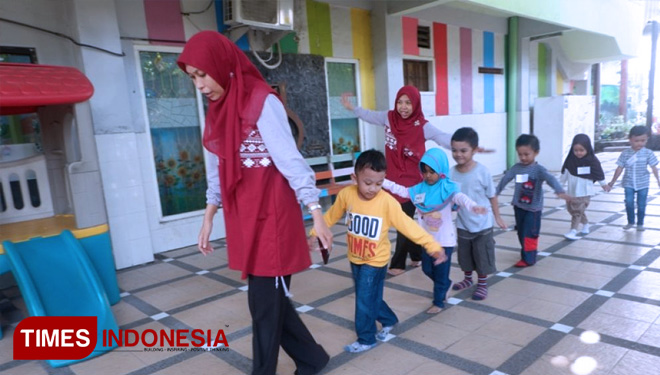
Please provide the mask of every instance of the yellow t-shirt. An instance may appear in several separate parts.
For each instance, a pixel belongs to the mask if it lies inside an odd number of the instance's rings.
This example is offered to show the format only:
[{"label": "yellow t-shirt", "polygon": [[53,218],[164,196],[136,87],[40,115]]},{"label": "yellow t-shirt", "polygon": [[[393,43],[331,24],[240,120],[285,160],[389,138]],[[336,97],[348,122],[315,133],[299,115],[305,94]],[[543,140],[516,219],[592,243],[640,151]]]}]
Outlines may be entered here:
[{"label": "yellow t-shirt", "polygon": [[348,227],[347,238],[349,261],[355,264],[366,264],[376,267],[383,267],[389,262],[391,253],[391,245],[388,235],[388,229],[392,226],[412,241],[424,247],[430,255],[443,249],[429,234],[403,212],[399,203],[390,195],[381,190],[373,199],[366,201],[359,198],[356,185],[344,188],[340,191],[334,204],[324,215],[324,220],[328,226],[332,226],[345,214],[345,223]]}]

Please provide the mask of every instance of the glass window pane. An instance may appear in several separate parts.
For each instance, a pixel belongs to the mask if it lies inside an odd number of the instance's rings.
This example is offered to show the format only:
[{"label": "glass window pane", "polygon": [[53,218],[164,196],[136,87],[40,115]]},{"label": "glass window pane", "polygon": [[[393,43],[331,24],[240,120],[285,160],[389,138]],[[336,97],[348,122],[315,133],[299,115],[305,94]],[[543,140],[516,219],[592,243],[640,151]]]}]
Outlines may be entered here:
[{"label": "glass window pane", "polygon": [[340,101],[341,94],[347,92],[357,95],[356,70],[356,65],[352,63],[327,62],[328,86],[329,95],[330,117],[332,140],[332,154],[338,154],[351,153],[360,151],[360,142],[359,123],[357,117],[351,112],[345,109]]},{"label": "glass window pane", "polygon": [[0,146],[2,146],[0,152],[0,162],[7,162],[26,158],[43,153],[42,149],[41,126],[36,112],[27,114],[4,116],[0,116]]},{"label": "glass window pane", "polygon": [[140,51],[140,59],[144,85],[150,131],[161,206],[163,216],[168,216],[205,209],[205,201],[206,179],[197,102],[195,90],[189,77],[178,68],[176,61],[178,54],[160,52]]},{"label": "glass window pane", "polygon": [[[30,114],[16,115],[0,116],[0,145],[3,145],[0,155],[0,162],[12,161],[30,157],[42,153],[42,146],[39,120],[36,113],[28,113]],[[10,47],[0,47],[0,62],[15,63],[36,63],[36,51],[32,48]]]}]

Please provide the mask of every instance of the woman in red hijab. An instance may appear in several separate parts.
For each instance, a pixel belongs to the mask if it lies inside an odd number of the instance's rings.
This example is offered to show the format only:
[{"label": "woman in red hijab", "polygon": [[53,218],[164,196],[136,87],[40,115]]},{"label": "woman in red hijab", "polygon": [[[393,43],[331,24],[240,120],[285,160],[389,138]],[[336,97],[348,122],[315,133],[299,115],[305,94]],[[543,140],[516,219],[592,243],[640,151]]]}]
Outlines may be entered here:
[{"label": "woman in red hijab", "polygon": [[[423,178],[419,168],[419,163],[425,151],[425,140],[429,139],[450,150],[451,134],[445,133],[429,125],[422,112],[420,92],[413,86],[403,86],[397,93],[395,103],[395,110],[385,111],[372,111],[359,107],[354,107],[348,98],[352,95],[347,93],[342,95],[342,104],[349,110],[354,112],[356,116],[365,121],[385,128],[385,153],[388,167],[386,174],[386,178],[400,185],[411,186],[418,184]],[[397,276],[405,271],[407,254],[410,252],[411,266],[420,266],[422,248],[408,239],[398,231],[395,251],[390,263],[389,275]],[[412,201],[393,195],[401,204],[403,210],[410,218],[414,215],[415,207]]]},{"label": "woman in red hijab", "polygon": [[322,347],[317,343],[299,317],[288,298],[291,274],[307,269],[311,263],[299,201],[306,205],[314,220],[314,227],[325,247],[330,248],[333,236],[323,221],[313,172],[298,151],[292,136],[284,107],[275,93],[240,49],[223,35],[212,31],[203,31],[192,37],[186,44],[178,60],[179,67],[190,76],[197,89],[208,98],[209,102],[203,139],[204,146],[218,158],[218,174],[209,173],[206,211],[197,246],[204,255],[214,251],[209,242],[213,218],[218,208],[222,206],[225,222],[229,269],[242,271],[242,278],[248,278],[248,303],[253,323],[253,374],[275,374],[280,345],[297,365],[296,374],[316,374],[327,364],[329,357]]}]

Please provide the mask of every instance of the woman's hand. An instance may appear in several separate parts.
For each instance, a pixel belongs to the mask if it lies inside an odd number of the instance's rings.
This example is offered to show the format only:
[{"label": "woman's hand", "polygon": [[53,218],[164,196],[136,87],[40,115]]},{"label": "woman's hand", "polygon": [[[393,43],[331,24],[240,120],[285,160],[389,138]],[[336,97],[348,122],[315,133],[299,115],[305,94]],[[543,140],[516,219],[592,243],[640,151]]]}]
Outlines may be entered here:
[{"label": "woman's hand", "polygon": [[346,92],[341,95],[341,103],[347,110],[352,111],[353,111],[355,107],[353,105],[350,101],[350,97],[355,96],[351,93]]},{"label": "woman's hand", "polygon": [[314,236],[309,236],[308,239],[308,243],[309,251],[312,252],[319,252],[320,250],[318,242],[318,237]]},{"label": "woman's hand", "polygon": [[213,225],[211,221],[204,220],[202,227],[198,236],[198,248],[202,254],[207,255],[213,252],[213,248],[210,243],[210,235],[212,231],[212,227]]},{"label": "woman's hand", "polygon": [[478,153],[493,153],[497,150],[493,149],[486,149],[482,147],[479,146],[474,150]]},{"label": "woman's hand", "polygon": [[314,225],[313,226],[316,234],[325,248],[329,251],[331,251],[333,238],[333,234],[332,233],[326,224],[323,218],[321,210],[317,209],[312,211],[311,215],[312,215]]},{"label": "woman's hand", "polygon": [[202,226],[200,230],[198,237],[198,248],[202,254],[207,255],[213,252],[213,248],[210,243],[210,236],[212,231],[213,225],[213,219],[218,209],[218,206],[211,204],[207,204],[204,215]]}]

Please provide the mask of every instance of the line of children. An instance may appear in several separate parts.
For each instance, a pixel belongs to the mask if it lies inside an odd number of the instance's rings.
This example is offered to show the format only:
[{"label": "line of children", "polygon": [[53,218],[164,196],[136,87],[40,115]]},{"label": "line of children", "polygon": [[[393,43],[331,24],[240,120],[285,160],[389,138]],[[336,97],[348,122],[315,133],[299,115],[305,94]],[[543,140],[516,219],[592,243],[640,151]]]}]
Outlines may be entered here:
[{"label": "line of children", "polygon": [[546,168],[537,163],[535,159],[540,150],[540,143],[537,137],[533,135],[523,134],[517,138],[515,146],[520,161],[507,170],[496,188],[497,197],[509,182],[515,179],[515,187],[512,202],[514,209],[516,228],[521,248],[521,260],[514,264],[515,268],[535,265],[538,246],[538,239],[540,231],[543,202],[543,194],[542,183],[547,182],[559,197],[568,201],[570,198],[565,192],[558,180],[548,172]]},{"label": "line of children", "polygon": [[611,189],[625,168],[622,184],[625,194],[625,204],[627,216],[627,224],[622,229],[627,230],[635,226],[635,194],[637,197],[637,231],[643,231],[647,196],[650,183],[650,175],[647,168],[647,164],[651,168],[660,188],[660,179],[658,173],[658,160],[653,152],[645,147],[648,140],[649,130],[646,126],[633,126],[629,133],[630,148],[623,151],[620,155],[617,161],[617,168],[612,179],[608,185]]},{"label": "line of children", "polygon": [[[540,150],[540,141],[533,135],[523,134],[515,141],[519,162],[506,171],[496,189],[488,169],[472,159],[478,148],[478,134],[471,128],[460,128],[451,137],[452,155],[457,164],[449,170],[446,154],[440,149],[429,149],[418,164],[424,178],[421,183],[408,188],[385,179],[386,163],[383,153],[373,150],[362,153],[356,163],[353,178],[357,185],[342,190],[324,219],[330,227],[346,212],[348,253],[356,291],[355,324],[358,340],[344,348],[348,352],[361,352],[376,346],[376,340],[385,340],[398,319],[383,299],[384,280],[390,255],[390,245],[387,233],[391,225],[416,243],[421,245],[428,251],[422,255],[422,270],[434,283],[433,305],[425,312],[433,315],[442,311],[451,282],[449,278],[451,253],[457,244],[458,262],[466,277],[451,288],[457,291],[473,286],[472,274],[476,270],[478,277],[477,287],[472,296],[474,300],[485,300],[488,294],[487,276],[496,272],[493,231],[494,222],[502,229],[508,228],[499,212],[498,196],[510,181],[516,180],[512,202],[522,259],[513,266],[524,267],[535,265],[543,204],[543,182],[547,182],[559,197],[567,201],[567,209],[571,216],[571,230],[564,237],[576,240],[578,225],[582,224],[582,234],[589,233],[589,225],[585,212],[594,193],[593,183],[598,181],[604,191],[609,191],[625,167],[624,182],[628,220],[627,230],[634,225],[634,194],[637,194],[638,230],[642,230],[650,175],[645,166],[650,165],[660,187],[657,167],[658,161],[653,152],[644,147],[648,138],[645,126],[633,127],[630,133],[631,148],[622,152],[617,162],[618,167],[611,182],[605,185],[601,163],[594,153],[590,138],[584,134],[577,134],[562,167],[562,182],[567,182],[568,195],[564,191],[560,182],[535,160]],[[416,208],[418,227],[401,209],[397,202],[380,188],[412,201]],[[451,215],[452,205],[460,205],[455,230]],[[382,328],[377,334],[376,321],[381,322]]]},{"label": "line of children", "polygon": [[560,183],[567,182],[567,193],[571,198],[566,204],[567,210],[571,216],[571,230],[563,236],[570,240],[579,240],[577,233],[578,225],[582,224],[581,234],[588,234],[590,231],[589,223],[585,212],[590,202],[590,197],[595,195],[594,182],[598,182],[605,191],[609,191],[610,187],[605,182],[605,178],[600,161],[595,155],[589,136],[585,134],[577,134],[573,139],[571,148],[562,166]]},{"label": "line of children", "polygon": [[[376,345],[376,339],[385,340],[393,327],[398,322],[398,318],[383,299],[384,282],[391,253],[391,246],[388,235],[389,228],[394,227],[415,243],[424,247],[428,253],[425,257],[436,266],[447,259],[441,245],[429,234],[403,212],[400,205],[393,197],[382,190],[386,169],[385,155],[373,149],[360,153],[355,165],[355,173],[351,176],[356,184],[342,189],[332,207],[325,213],[324,218],[328,226],[333,225],[346,213],[348,254],[355,287],[355,328],[358,340],[344,348],[347,352],[356,353],[368,350]],[[315,231],[311,231],[310,248],[316,248]],[[382,328],[377,334],[376,321],[381,322]]]},{"label": "line of children", "polygon": [[465,276],[463,280],[453,285],[452,289],[458,291],[471,287],[473,283],[472,275],[473,271],[477,272],[478,280],[477,287],[472,296],[473,300],[485,300],[488,294],[487,279],[488,275],[496,272],[495,259],[495,243],[493,235],[494,220],[500,228],[506,229],[507,225],[500,216],[498,199],[496,195],[492,177],[487,168],[473,159],[479,145],[479,138],[477,133],[473,128],[465,127],[457,130],[452,136],[451,141],[452,156],[456,164],[451,170],[451,179],[460,185],[461,191],[481,206],[488,207],[487,215],[475,215],[466,210],[458,210],[456,223],[458,240],[457,254],[458,262]]},{"label": "line of children", "polygon": [[[451,211],[454,204],[458,205],[476,214],[486,214],[486,208],[478,205],[466,195],[460,192],[459,186],[449,179],[449,168],[446,154],[438,148],[431,148],[423,155],[419,164],[424,180],[420,183],[408,188],[388,180],[383,184],[384,188],[397,195],[411,200],[416,207],[418,223],[428,232],[443,246],[446,256],[450,260],[453,249],[456,245],[456,230],[453,223]],[[426,312],[430,314],[438,314],[444,307],[444,302],[451,283],[449,276],[451,266],[449,261],[434,266],[432,260],[428,255],[423,254],[422,263],[422,270],[433,282],[433,304]]]}]

